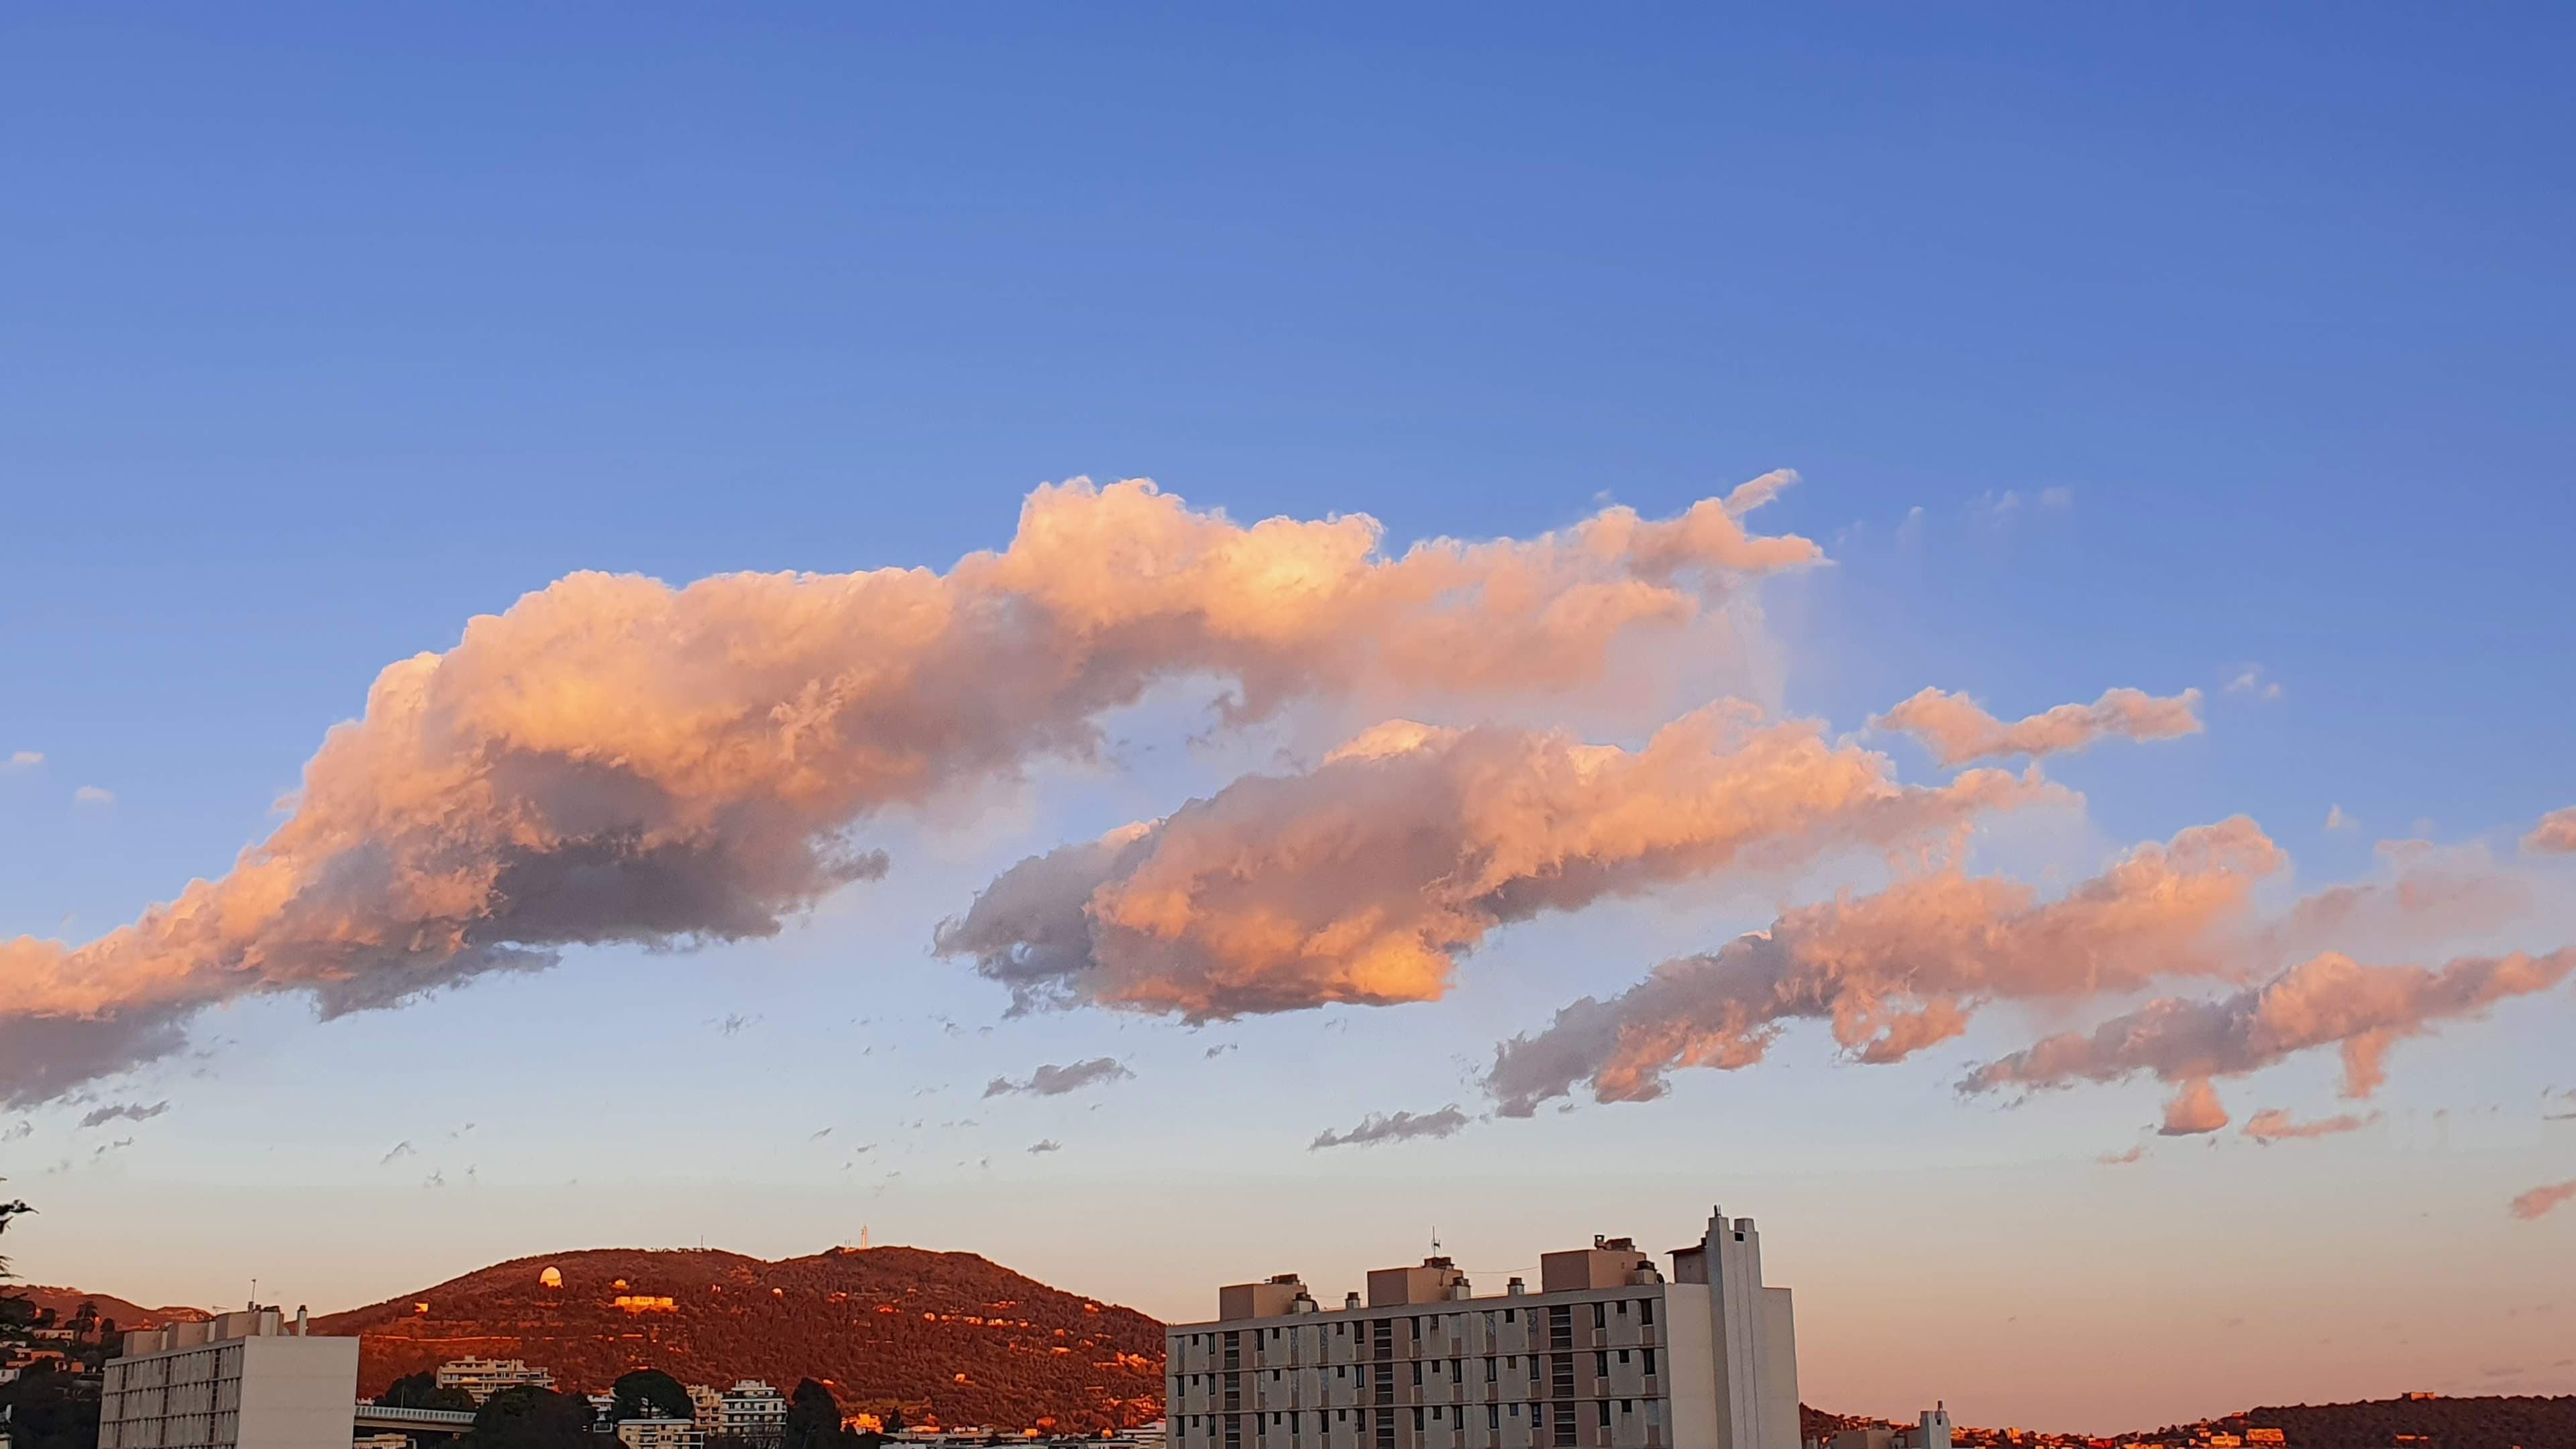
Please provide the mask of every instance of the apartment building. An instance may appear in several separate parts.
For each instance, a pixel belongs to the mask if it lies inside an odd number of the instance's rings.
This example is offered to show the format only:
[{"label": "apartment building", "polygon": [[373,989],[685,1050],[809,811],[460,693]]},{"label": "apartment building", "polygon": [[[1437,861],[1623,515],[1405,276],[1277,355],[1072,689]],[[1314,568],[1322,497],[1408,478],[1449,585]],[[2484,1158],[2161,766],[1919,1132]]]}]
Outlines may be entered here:
[{"label": "apartment building", "polygon": [[532,1367],[519,1360],[500,1360],[485,1358],[467,1358],[441,1364],[436,1372],[439,1387],[462,1389],[478,1407],[500,1390],[523,1385],[552,1389],[555,1382],[549,1369]]},{"label": "apartment building", "polygon": [[722,1433],[732,1438],[774,1444],[783,1439],[788,1404],[785,1397],[773,1386],[759,1380],[741,1380],[721,1395]]},{"label": "apartment building", "polygon": [[121,1356],[107,1363],[102,1382],[100,1449],[346,1449],[353,1444],[359,1340],[354,1337],[309,1337],[301,1311],[290,1333],[274,1307],[225,1313],[208,1320],[126,1333]]},{"label": "apartment building", "polygon": [[723,1394],[707,1385],[691,1384],[685,1387],[691,1401],[694,1421],[703,1439],[715,1437],[723,1433]]},{"label": "apartment building", "polygon": [[1699,1242],[1673,1250],[1670,1279],[1628,1239],[1597,1238],[1590,1248],[1542,1254],[1537,1292],[1515,1277],[1502,1294],[1479,1296],[1450,1259],[1368,1272],[1366,1301],[1350,1292],[1339,1309],[1323,1309],[1294,1273],[1220,1289],[1216,1320],[1167,1328],[1166,1423],[1172,1449],[1801,1449],[1790,1291],[1762,1283],[1758,1232],[1751,1218],[1729,1219],[1719,1211]]}]

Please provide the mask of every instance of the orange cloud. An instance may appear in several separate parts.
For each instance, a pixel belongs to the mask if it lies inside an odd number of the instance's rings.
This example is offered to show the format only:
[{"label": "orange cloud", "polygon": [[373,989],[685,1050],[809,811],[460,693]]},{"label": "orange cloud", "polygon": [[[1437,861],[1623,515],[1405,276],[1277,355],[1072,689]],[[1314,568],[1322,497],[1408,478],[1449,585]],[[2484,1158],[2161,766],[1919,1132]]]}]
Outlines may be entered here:
[{"label": "orange cloud", "polygon": [[2109,1081],[2144,1072],[2172,1082],[2249,1074],[2303,1051],[2332,1046],[2342,1051],[2346,1096],[2366,1097],[2384,1081],[2384,1055],[2395,1042],[2426,1032],[2441,1021],[2477,1015],[2503,999],[2550,990],[2576,970],[2576,947],[2545,954],[2455,959],[2437,970],[2418,966],[2364,966],[2337,952],[2318,955],[2251,989],[2220,1000],[2161,999],[2100,1025],[2093,1033],[2057,1035],[1979,1068],[1962,1085],[1967,1092],[2050,1085],[2077,1080]]},{"label": "orange cloud", "polygon": [[2376,1112],[2366,1115],[2344,1114],[2306,1122],[2296,1121],[2287,1109],[2269,1108],[2257,1112],[2242,1128],[2243,1135],[2263,1143],[2287,1140],[2310,1139],[2359,1131],[2379,1121],[2382,1115]]},{"label": "orange cloud", "polygon": [[1503,1043],[1485,1083],[1505,1115],[1520,1116],[1586,1082],[1597,1101],[1638,1101],[1662,1096],[1667,1072],[1678,1067],[1742,1068],[1761,1060],[1786,1021],[1824,1019],[1844,1052],[1865,1063],[1891,1062],[1958,1034],[1980,1005],[2000,999],[2077,999],[2133,989],[2165,975],[2222,975],[2238,960],[2235,928],[2247,918],[2255,884],[2283,864],[2284,856],[2251,821],[2239,818],[2182,832],[2166,845],[2146,845],[2057,900],[2041,903],[2030,886],[1949,868],[1899,882],[1883,892],[1798,908],[1715,952],[1666,962],[1636,986],[1606,1001],[1586,997],[1560,1010],[1548,1029]]},{"label": "orange cloud", "polygon": [[1840,848],[1915,845],[1983,812],[2061,794],[2041,781],[1980,769],[1935,789],[1896,784],[1884,755],[1828,740],[1815,722],[1764,723],[1752,706],[1726,702],[1681,717],[1635,750],[1584,743],[1568,734],[1511,728],[1439,729],[1399,721],[1373,729],[1303,775],[1247,777],[1167,818],[1032,858],[1002,875],[936,938],[940,954],[971,957],[1025,1006],[1077,1001],[1209,1019],[1346,1002],[1381,1004],[1440,998],[1460,957],[1500,924],[1718,872],[1780,872]]},{"label": "orange cloud", "polygon": [[2159,1135],[2173,1137],[2209,1134],[2222,1129],[2231,1121],[2211,1083],[2205,1078],[2195,1078],[2183,1083],[2180,1092],[2167,1104]]},{"label": "orange cloud", "polygon": [[2161,699],[2132,688],[2113,688],[2090,705],[2065,704],[2007,725],[1965,696],[1928,687],[1870,722],[1873,728],[1913,734],[1945,768],[1979,759],[2020,755],[2035,756],[2079,750],[2109,735],[2145,741],[2200,733],[2203,727],[2196,711],[2201,697],[2199,690],[2187,689],[2180,695]]},{"label": "orange cloud", "polygon": [[2535,1188],[2516,1197],[2509,1206],[2510,1215],[2523,1220],[2537,1220],[2560,1205],[2576,1197],[2576,1179],[2565,1182]]},{"label": "orange cloud", "polygon": [[1777,477],[1661,521],[1610,508],[1562,532],[1474,545],[1440,539],[1389,557],[1369,517],[1239,524],[1138,482],[1045,486],[1029,496],[1008,549],[966,556],[952,570],[716,576],[679,589],[642,577],[579,573],[468,625],[456,648],[392,664],[374,682],[363,718],[330,731],[282,825],[217,880],[196,882],[131,925],[76,950],[26,937],[0,944],[0,1101],[33,1101],[176,1048],[194,1010],[251,992],[309,991],[327,1014],[388,1005],[489,970],[540,969],[572,942],[690,942],[764,935],[835,887],[882,873],[884,856],[846,844],[844,829],[873,813],[1013,773],[1032,757],[1090,752],[1098,718],[1164,681],[1209,674],[1231,681],[1226,718],[1255,719],[1300,696],[1366,692],[1514,698],[1595,684],[1620,639],[1684,622],[1743,577],[1817,562],[1812,542],[1748,534],[1737,516],[1786,481]]},{"label": "orange cloud", "polygon": [[2536,853],[2553,853],[2576,852],[2576,805],[2553,811],[2542,817],[2535,829],[2525,836],[2521,842],[2524,850]]}]

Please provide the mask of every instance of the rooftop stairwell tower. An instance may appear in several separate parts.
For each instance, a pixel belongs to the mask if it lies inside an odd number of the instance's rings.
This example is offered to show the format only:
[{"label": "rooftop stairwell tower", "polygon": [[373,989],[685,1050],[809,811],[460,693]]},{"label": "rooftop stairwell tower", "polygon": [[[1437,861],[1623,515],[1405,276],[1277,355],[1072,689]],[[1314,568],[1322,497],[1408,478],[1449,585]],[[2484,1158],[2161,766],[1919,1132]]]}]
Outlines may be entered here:
[{"label": "rooftop stairwell tower", "polygon": [[1694,1432],[1703,1426],[1684,1422],[1684,1405],[1675,1404],[1675,1449],[1695,1449],[1703,1443],[1718,1449],[1801,1449],[1791,1293],[1787,1288],[1763,1286],[1759,1235],[1752,1218],[1729,1219],[1715,1208],[1701,1243],[1674,1252],[1675,1285],[1705,1285],[1710,1343],[1716,1373],[1705,1438]]}]

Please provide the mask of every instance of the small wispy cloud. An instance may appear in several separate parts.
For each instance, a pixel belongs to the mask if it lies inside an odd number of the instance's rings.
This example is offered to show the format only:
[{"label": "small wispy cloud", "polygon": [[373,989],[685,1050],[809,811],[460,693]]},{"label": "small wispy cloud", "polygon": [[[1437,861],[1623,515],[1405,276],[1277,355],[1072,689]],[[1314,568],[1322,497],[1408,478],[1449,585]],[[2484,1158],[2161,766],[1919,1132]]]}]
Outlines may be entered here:
[{"label": "small wispy cloud", "polygon": [[2535,1188],[2516,1197],[2509,1206],[2510,1213],[2515,1218],[2528,1221],[2538,1219],[2571,1199],[2576,1199],[2576,1179]]},{"label": "small wispy cloud", "polygon": [[2346,812],[2339,804],[2331,805],[2323,827],[2326,831],[2350,831],[2359,829],[2359,821]]},{"label": "small wispy cloud", "polygon": [[147,1106],[135,1103],[114,1104],[97,1108],[87,1113],[78,1124],[84,1129],[100,1126],[112,1121],[125,1120],[137,1122],[148,1121],[165,1113],[170,1107],[170,1101],[164,1100]]},{"label": "small wispy cloud", "polygon": [[1058,1152],[1062,1150],[1062,1144],[1052,1139],[1044,1139],[1026,1148],[1027,1152],[1033,1155],[1038,1155]]},{"label": "small wispy cloud", "polygon": [[736,1013],[731,1013],[710,1023],[716,1031],[727,1037],[733,1037],[762,1020],[758,1015],[748,1016]]},{"label": "small wispy cloud", "polygon": [[2256,1112],[2242,1127],[2241,1134],[2266,1145],[2279,1141],[2319,1138],[2359,1131],[2380,1121],[2382,1114],[2375,1112],[2365,1115],[2344,1114],[2307,1122],[2297,1122],[2286,1109],[2270,1108]]},{"label": "small wispy cloud", "polygon": [[102,787],[84,785],[74,789],[73,798],[76,804],[91,805],[109,805],[114,803],[115,799],[113,792]]},{"label": "small wispy cloud", "polygon": [[1374,1144],[1427,1138],[1436,1139],[1452,1136],[1469,1124],[1470,1118],[1454,1103],[1425,1115],[1402,1110],[1391,1114],[1369,1114],[1356,1126],[1345,1132],[1324,1131],[1310,1143],[1309,1151],[1333,1147]]},{"label": "small wispy cloud", "polygon": [[438,1189],[443,1188],[447,1185],[442,1168],[431,1172],[423,1181],[422,1186],[427,1189]]},{"label": "small wispy cloud", "polygon": [[833,1130],[829,1125],[808,1135],[810,1141],[820,1141],[830,1136]]},{"label": "small wispy cloud", "polygon": [[1025,1094],[1045,1096],[1062,1095],[1094,1084],[1106,1084],[1130,1078],[1135,1075],[1113,1058],[1103,1057],[1066,1065],[1042,1064],[1025,1082],[998,1077],[991,1080],[983,1094],[984,1098],[1012,1094]]},{"label": "small wispy cloud", "polygon": [[42,764],[45,758],[41,752],[21,750],[12,753],[4,761],[0,761],[0,771],[13,771],[30,769]]},{"label": "small wispy cloud", "polygon": [[102,1144],[93,1150],[94,1159],[131,1147],[136,1139],[126,1137]]},{"label": "small wispy cloud", "polygon": [[2140,1162],[2146,1156],[2146,1147],[2141,1143],[2119,1153],[2102,1154],[2097,1160],[2101,1165],[2130,1165]]},{"label": "small wispy cloud", "polygon": [[2283,697],[2284,692],[2282,684],[2268,678],[2264,667],[2258,663],[2245,665],[2233,676],[2225,687],[2227,693],[2249,696],[2266,700],[2277,700]]},{"label": "small wispy cloud", "polygon": [[33,1121],[22,1121],[0,1134],[0,1143],[20,1141],[33,1136],[35,1129]]},{"label": "small wispy cloud", "polygon": [[1212,1060],[1220,1056],[1237,1050],[1238,1043],[1227,1042],[1212,1046],[1206,1049],[1203,1055],[1207,1059]]},{"label": "small wispy cloud", "polygon": [[389,1165],[401,1159],[416,1155],[417,1150],[409,1140],[403,1140],[394,1145],[380,1160],[380,1166]]}]

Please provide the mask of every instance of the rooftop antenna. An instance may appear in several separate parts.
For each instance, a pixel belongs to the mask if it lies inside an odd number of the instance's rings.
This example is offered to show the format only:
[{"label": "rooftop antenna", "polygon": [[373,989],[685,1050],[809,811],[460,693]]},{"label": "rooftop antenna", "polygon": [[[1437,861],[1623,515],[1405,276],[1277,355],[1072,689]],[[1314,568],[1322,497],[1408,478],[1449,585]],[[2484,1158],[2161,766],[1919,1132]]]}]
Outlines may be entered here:
[{"label": "rooftop antenna", "polygon": [[250,1296],[249,1307],[255,1311],[257,1307],[257,1278],[253,1277],[250,1283]]},{"label": "rooftop antenna", "polygon": [[1440,1254],[1442,1245],[1435,1225],[1431,1231],[1431,1253],[1435,1256]]}]

